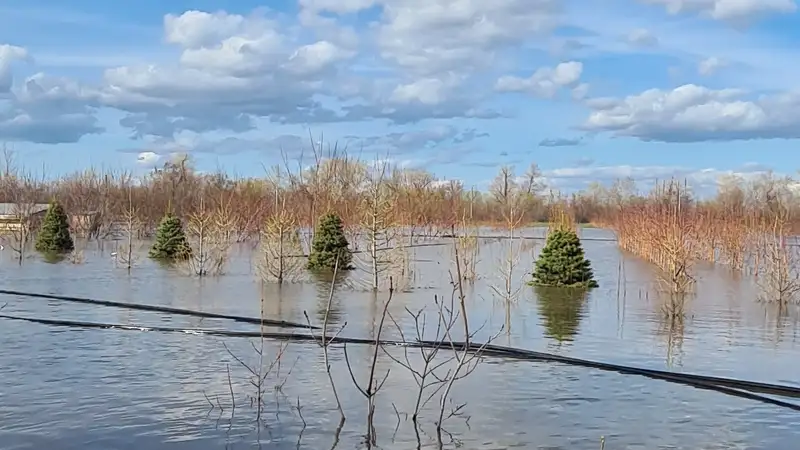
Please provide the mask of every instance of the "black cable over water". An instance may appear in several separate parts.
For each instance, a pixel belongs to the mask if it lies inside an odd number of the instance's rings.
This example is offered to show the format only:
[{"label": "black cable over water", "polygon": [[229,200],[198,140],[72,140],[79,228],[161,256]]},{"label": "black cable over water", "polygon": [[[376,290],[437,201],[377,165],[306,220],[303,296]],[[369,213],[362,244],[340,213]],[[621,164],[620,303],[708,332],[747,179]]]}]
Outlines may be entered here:
[{"label": "black cable over water", "polygon": [[[481,351],[482,355],[487,356],[530,361],[544,361],[591,368],[625,374],[632,374],[674,383],[682,384],[701,389],[711,390],[729,395],[761,402],[800,411],[800,405],[760,395],[752,392],[796,398],[800,397],[800,388],[740,380],[661,371],[597,362],[533,351],[492,345],[472,343],[470,346],[462,342],[419,341],[409,342],[390,340],[380,340],[379,344],[389,346],[454,348],[460,350]],[[319,341],[322,337],[306,334],[248,331],[235,331],[208,329],[193,329],[152,326],[143,326],[34,318],[0,314],[0,318],[38,323],[53,326],[164,332],[216,336],[262,338],[290,341]],[[375,344],[375,339],[353,338],[333,336],[328,338],[332,343],[347,344]]]},{"label": "black cable over water", "polygon": [[281,320],[256,318],[196,311],[184,309],[153,305],[127,303],[59,295],[17,291],[0,289],[0,295],[13,295],[25,297],[48,299],[121,308],[154,312],[160,312],[181,315],[208,318],[225,319],[245,323],[288,328],[318,329],[319,327],[307,324],[294,323]]}]

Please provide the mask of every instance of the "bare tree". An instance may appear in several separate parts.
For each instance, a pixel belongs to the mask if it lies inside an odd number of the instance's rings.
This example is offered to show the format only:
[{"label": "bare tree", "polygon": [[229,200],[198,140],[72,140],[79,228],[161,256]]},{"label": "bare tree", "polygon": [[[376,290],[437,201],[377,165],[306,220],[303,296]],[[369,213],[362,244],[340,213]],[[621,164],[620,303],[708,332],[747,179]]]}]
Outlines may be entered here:
[{"label": "bare tree", "polygon": [[384,304],[374,341],[372,359],[366,384],[362,385],[356,378],[348,356],[347,345],[344,343],[344,355],[351,378],[358,391],[364,396],[367,401],[367,432],[366,436],[368,444],[375,445],[377,439],[374,424],[375,403],[376,397],[388,378],[390,371],[388,369],[383,377],[380,381],[376,375],[376,369],[379,351],[381,347],[381,337],[384,325],[393,296],[394,292],[391,278],[390,277],[389,284],[388,298]]},{"label": "bare tree", "polygon": [[17,261],[21,265],[26,256],[26,246],[31,239],[33,229],[35,225],[33,221],[34,214],[38,213],[37,206],[37,200],[39,196],[40,187],[35,179],[28,175],[13,175],[13,186],[11,190],[12,206],[12,215],[17,219],[17,224],[9,228],[11,236],[11,241],[10,245],[16,256]]},{"label": "bare tree", "polygon": [[260,244],[260,258],[257,264],[259,274],[262,280],[267,281],[273,280],[281,285],[286,279],[293,280],[302,272],[304,260],[300,257],[303,253],[303,248],[299,235],[296,216],[286,208],[285,197],[280,204],[276,204],[276,212],[268,218],[262,229]]},{"label": "bare tree", "polygon": [[774,216],[771,220],[772,223],[763,222],[759,238],[761,242],[758,246],[761,250],[761,257],[764,267],[764,275],[759,277],[757,282],[761,290],[759,297],[761,301],[768,303],[777,303],[783,306],[790,303],[800,303],[800,273],[797,266],[800,262],[800,253],[797,248],[787,243],[789,233],[787,229],[788,217],[788,212],[783,206],[775,209]]},{"label": "bare tree", "polygon": [[439,403],[439,411],[437,423],[437,437],[441,446],[444,421],[449,418],[459,416],[467,404],[458,404],[448,410],[451,401],[450,396],[454,383],[472,373],[477,367],[484,349],[502,332],[502,328],[484,343],[479,345],[472,344],[472,339],[483,327],[471,332],[466,305],[466,297],[463,287],[463,280],[458,254],[458,247],[454,248],[455,256],[455,274],[451,273],[451,282],[453,289],[449,305],[441,305],[438,312],[441,320],[447,323],[454,323],[460,319],[463,325],[463,331],[465,339],[460,349],[454,341],[455,332],[454,327],[444,327],[444,333],[449,343],[453,356],[452,364],[448,371]]},{"label": "bare tree", "polygon": [[523,219],[522,195],[518,195],[505,206],[503,215],[506,235],[503,242],[507,247],[506,254],[497,261],[498,274],[502,287],[495,284],[489,285],[495,295],[503,301],[506,313],[505,327],[508,334],[511,330],[511,306],[518,298],[522,286],[514,281],[515,272],[521,257],[521,245],[517,245],[519,240],[515,234]]},{"label": "bare tree", "polygon": [[494,179],[489,189],[496,202],[502,205],[506,205],[513,201],[515,195],[519,190],[519,186],[515,180],[514,167],[512,166],[502,166],[498,174]]},{"label": "bare tree", "polygon": [[233,231],[231,227],[232,218],[228,209],[222,205],[218,206],[216,211],[210,210],[205,203],[205,199],[201,198],[198,210],[189,216],[187,227],[187,239],[191,247],[191,253],[185,262],[191,274],[202,277],[204,276],[221,274],[228,259]]},{"label": "bare tree", "polygon": [[[334,448],[338,442],[338,437],[344,425],[346,418],[331,370],[331,366],[329,356],[329,348],[332,341],[335,341],[339,334],[343,331],[347,324],[346,321],[333,336],[329,338],[329,320],[334,297],[337,279],[339,263],[339,259],[337,258],[332,275],[330,289],[325,310],[321,332],[321,336],[315,338],[319,345],[322,351],[325,368],[331,388],[340,416],[340,421],[337,427]],[[308,324],[311,325],[310,319],[307,312],[303,311]],[[310,332],[314,335],[313,331]]]},{"label": "bare tree", "polygon": [[121,254],[119,248],[115,253],[115,260],[130,272],[135,263],[134,246],[134,239],[139,230],[141,225],[138,216],[138,212],[133,203],[132,194],[132,188],[128,188],[128,206],[122,217],[123,221],[122,228],[125,238],[125,244]]},{"label": "bare tree", "polygon": [[363,190],[364,197],[361,203],[361,228],[364,232],[366,243],[366,252],[355,253],[355,261],[358,267],[369,275],[369,284],[372,291],[376,292],[391,279],[394,289],[402,289],[407,286],[410,276],[408,249],[400,243],[398,238],[400,234],[397,230],[395,219],[394,208],[395,199],[386,181],[387,165],[384,161],[376,161],[371,170],[367,170]]},{"label": "bare tree", "polygon": [[[440,354],[440,350],[448,345],[445,341],[447,329],[451,329],[456,325],[458,316],[453,314],[449,315],[442,313],[445,307],[444,303],[438,296],[434,296],[434,303],[437,307],[436,314],[436,328],[431,345],[421,345],[411,346],[416,342],[421,342],[431,338],[426,334],[428,317],[424,308],[414,312],[406,308],[406,312],[413,319],[415,326],[415,334],[412,339],[407,337],[401,326],[390,313],[389,317],[401,337],[402,342],[412,345],[403,345],[403,358],[396,357],[385,345],[383,349],[388,357],[411,373],[418,388],[415,397],[414,409],[410,414],[416,430],[420,425],[419,420],[421,412],[426,406],[445,386],[448,379],[446,374],[442,374],[440,369],[444,368],[453,361],[454,355],[444,352]],[[412,363],[412,350],[415,346],[418,351],[421,364]]]}]

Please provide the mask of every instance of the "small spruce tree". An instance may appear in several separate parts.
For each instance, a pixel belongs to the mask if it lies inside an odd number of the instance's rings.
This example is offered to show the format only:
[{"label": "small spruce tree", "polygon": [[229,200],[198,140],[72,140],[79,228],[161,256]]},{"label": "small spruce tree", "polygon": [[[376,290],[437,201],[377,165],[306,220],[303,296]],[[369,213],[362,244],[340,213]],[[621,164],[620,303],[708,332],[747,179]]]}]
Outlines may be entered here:
[{"label": "small spruce tree", "polygon": [[344,232],[342,220],[338,215],[330,213],[321,218],[316,228],[312,243],[312,247],[307,266],[308,270],[317,271],[333,270],[337,265],[337,254],[338,256],[338,266],[337,270],[352,270],[352,254],[349,248],[349,244]]},{"label": "small spruce tree", "polygon": [[191,248],[188,242],[180,219],[171,213],[167,213],[162,219],[156,231],[156,240],[149,252],[149,257],[155,259],[165,261],[171,261],[188,258],[191,254]]},{"label": "small spruce tree", "polygon": [[545,246],[535,264],[533,279],[529,284],[541,286],[575,287],[586,288],[594,288],[599,287],[594,277],[590,262],[585,256],[580,240],[575,232],[569,229],[556,229],[548,235]]},{"label": "small spruce tree", "polygon": [[50,204],[44,218],[35,243],[35,249],[39,252],[47,254],[61,254],[68,253],[74,250],[74,243],[70,234],[68,218],[62,206],[58,202],[54,200]]}]

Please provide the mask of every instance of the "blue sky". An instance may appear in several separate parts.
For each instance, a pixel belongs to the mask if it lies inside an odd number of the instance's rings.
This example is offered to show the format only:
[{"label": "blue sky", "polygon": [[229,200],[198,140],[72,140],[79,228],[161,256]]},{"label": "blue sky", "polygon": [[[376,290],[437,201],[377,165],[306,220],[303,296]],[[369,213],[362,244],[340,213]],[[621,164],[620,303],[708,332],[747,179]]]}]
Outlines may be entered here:
[{"label": "blue sky", "polygon": [[502,164],[514,164],[520,173],[535,161],[553,186],[570,190],[628,175],[644,184],[675,175],[708,190],[721,174],[732,173],[747,178],[770,169],[792,175],[800,164],[795,138],[800,137],[800,92],[796,82],[800,59],[800,17],[794,0],[386,0],[177,1],[101,2],[90,1],[6,0],[0,7],[0,141],[15,150],[19,163],[35,169],[45,164],[50,177],[92,166],[143,171],[175,152],[190,152],[200,170],[224,169],[243,175],[259,175],[262,166],[279,162],[281,148],[292,159],[309,150],[309,132],[370,159],[380,157],[483,188]]}]

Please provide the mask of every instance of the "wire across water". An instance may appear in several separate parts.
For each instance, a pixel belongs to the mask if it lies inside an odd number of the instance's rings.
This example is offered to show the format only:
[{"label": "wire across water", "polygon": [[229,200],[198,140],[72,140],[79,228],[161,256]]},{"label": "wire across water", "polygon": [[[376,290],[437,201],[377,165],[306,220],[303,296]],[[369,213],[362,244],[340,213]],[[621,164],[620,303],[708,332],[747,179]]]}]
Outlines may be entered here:
[{"label": "wire across water", "polygon": [[[588,360],[523,349],[493,345],[489,343],[475,343],[421,340],[417,341],[381,340],[338,336],[325,336],[333,344],[351,344],[439,348],[449,348],[479,352],[484,356],[521,360],[557,363],[641,376],[718,392],[800,411],[800,404],[793,403],[765,396],[769,395],[783,397],[800,398],[800,388],[796,387],[728,378],[663,371]],[[239,331],[219,329],[184,328],[89,322],[39,318],[0,314],[0,318],[37,323],[52,326],[193,334],[200,335],[320,342],[323,337],[317,333],[290,333],[255,331]],[[160,306],[118,302],[77,297],[7,290],[0,290],[0,295],[8,295],[65,301],[136,310],[140,310],[207,318],[214,318],[267,326],[319,330],[316,326],[278,320],[219,314]]]}]

